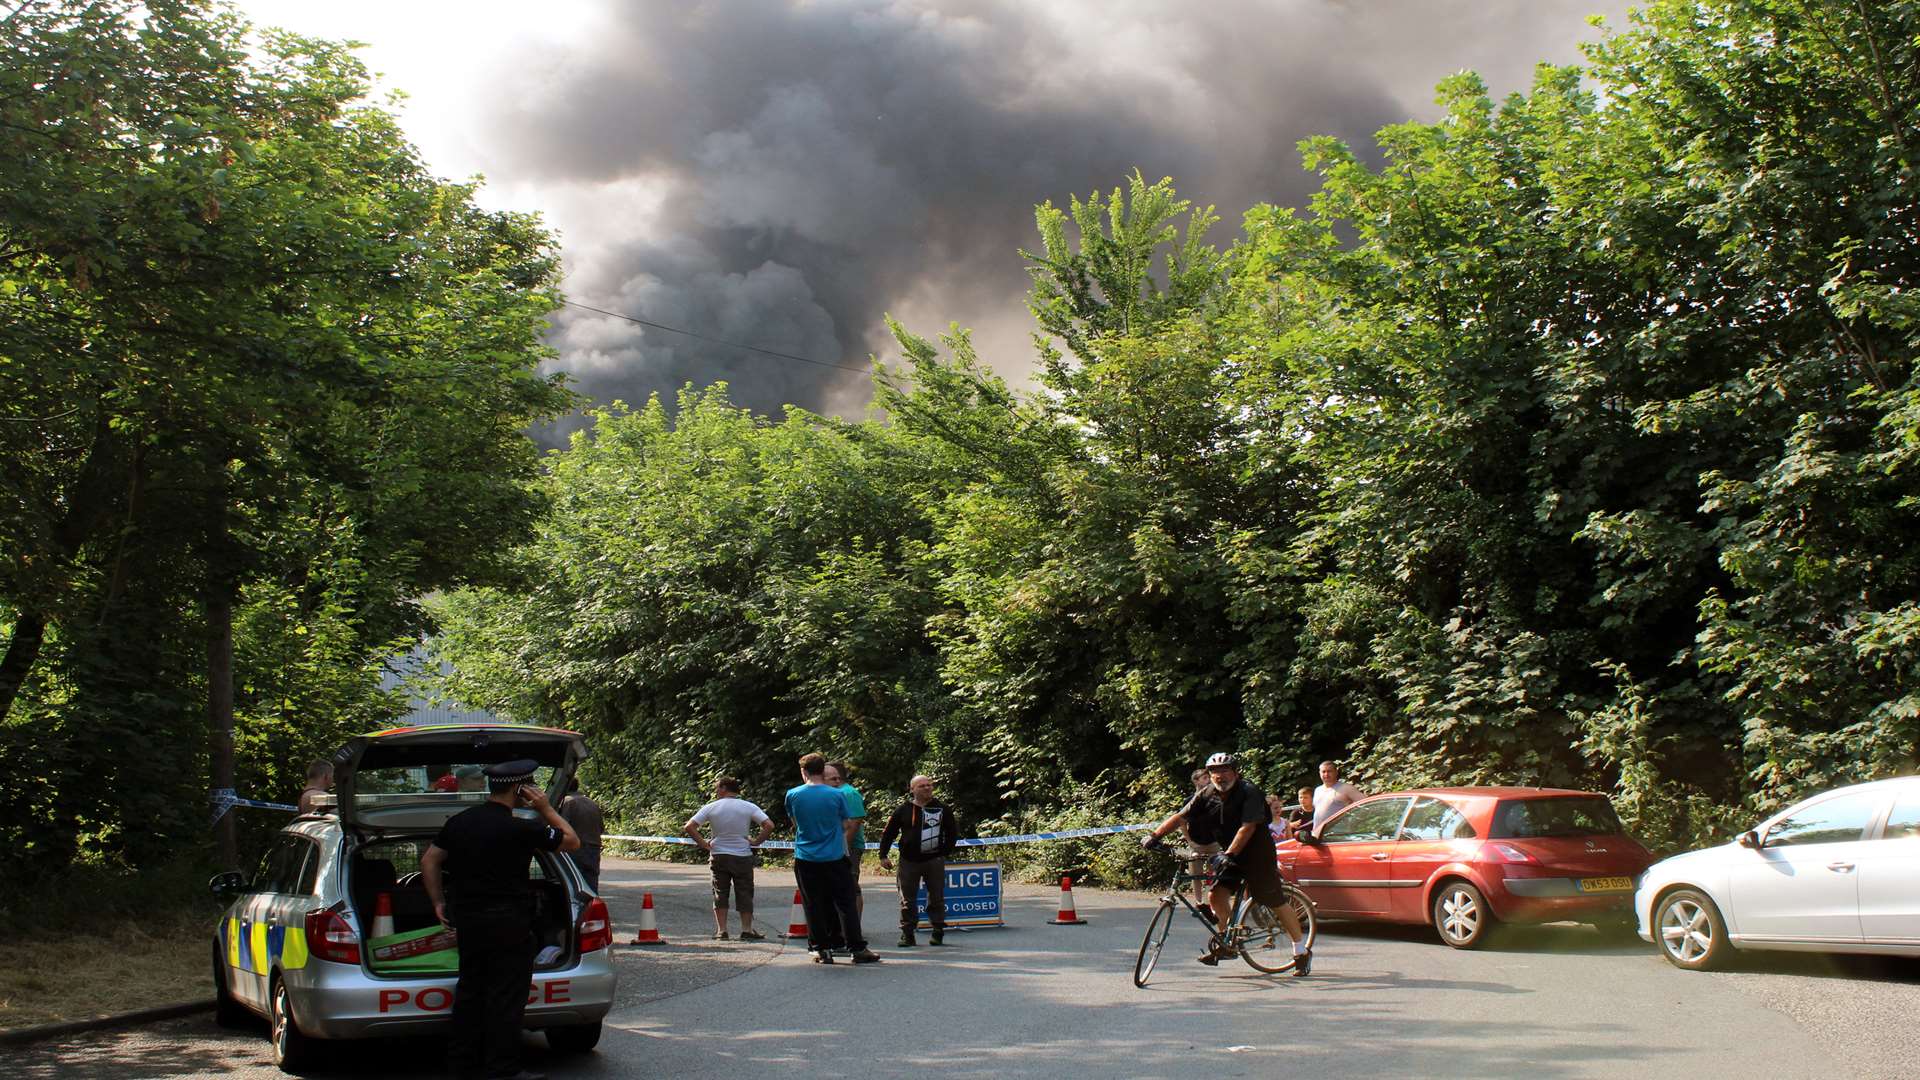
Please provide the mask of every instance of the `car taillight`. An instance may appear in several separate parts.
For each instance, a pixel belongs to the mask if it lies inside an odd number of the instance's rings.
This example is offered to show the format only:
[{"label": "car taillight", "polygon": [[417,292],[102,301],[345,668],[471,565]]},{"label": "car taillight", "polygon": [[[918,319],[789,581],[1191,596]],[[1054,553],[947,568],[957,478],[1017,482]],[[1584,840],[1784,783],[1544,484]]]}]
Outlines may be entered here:
[{"label": "car taillight", "polygon": [[602,899],[594,897],[584,907],[577,923],[578,951],[582,954],[609,947],[612,942],[612,930],[609,913]]},{"label": "car taillight", "polygon": [[1531,854],[1513,845],[1499,842],[1493,842],[1486,845],[1485,850],[1494,857],[1492,861],[1512,863],[1533,863],[1537,861]]},{"label": "car taillight", "polygon": [[360,940],[338,911],[332,909],[320,909],[307,913],[305,921],[305,934],[310,957],[337,963],[358,965],[360,961]]}]

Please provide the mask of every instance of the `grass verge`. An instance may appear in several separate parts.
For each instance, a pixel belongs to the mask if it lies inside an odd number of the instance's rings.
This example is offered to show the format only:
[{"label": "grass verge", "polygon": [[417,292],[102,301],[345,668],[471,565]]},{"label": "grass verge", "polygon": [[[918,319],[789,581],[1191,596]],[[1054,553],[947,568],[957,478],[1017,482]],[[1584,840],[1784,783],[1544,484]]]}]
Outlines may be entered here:
[{"label": "grass verge", "polygon": [[49,931],[14,936],[6,943],[7,963],[0,966],[0,1030],[82,1020],[207,998],[211,995],[210,955],[211,923],[197,911],[115,923],[111,928]]}]

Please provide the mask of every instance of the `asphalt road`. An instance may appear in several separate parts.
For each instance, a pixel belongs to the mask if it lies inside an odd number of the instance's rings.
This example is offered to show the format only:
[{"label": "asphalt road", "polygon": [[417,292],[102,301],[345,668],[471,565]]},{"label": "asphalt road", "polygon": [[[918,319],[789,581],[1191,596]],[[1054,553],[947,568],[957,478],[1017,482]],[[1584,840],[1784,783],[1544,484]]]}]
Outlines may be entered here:
[{"label": "asphalt road", "polygon": [[[1202,934],[1190,919],[1178,924],[1149,989],[1135,990],[1128,976],[1152,900],[1137,894],[1079,892],[1085,927],[1049,927],[1057,893],[1039,888],[1009,887],[1009,927],[951,934],[955,949],[894,950],[889,884],[870,877],[868,931],[887,959],[881,966],[813,966],[796,947],[711,942],[702,867],[612,861],[603,883],[625,940],[630,940],[642,890],[653,890],[666,947],[618,949],[622,994],[597,1053],[581,1059],[549,1056],[538,1036],[527,1039],[529,1064],[560,1077],[749,1078],[822,1075],[1099,1077],[1335,1075],[1462,1077],[1879,1077],[1910,1076],[1920,1044],[1911,1033],[1920,1004],[1920,963],[1782,955],[1749,957],[1733,972],[1700,976],[1671,969],[1645,945],[1574,926],[1513,929],[1488,949],[1467,954],[1446,949],[1419,928],[1324,926],[1313,977],[1261,977],[1235,960],[1210,969],[1193,962]],[[224,1032],[203,1017],[0,1052],[0,1077],[273,1077],[263,1032]],[[347,1045],[323,1076],[440,1076],[441,1046],[422,1039]],[[792,891],[784,870],[762,874],[763,929],[784,929]]]}]

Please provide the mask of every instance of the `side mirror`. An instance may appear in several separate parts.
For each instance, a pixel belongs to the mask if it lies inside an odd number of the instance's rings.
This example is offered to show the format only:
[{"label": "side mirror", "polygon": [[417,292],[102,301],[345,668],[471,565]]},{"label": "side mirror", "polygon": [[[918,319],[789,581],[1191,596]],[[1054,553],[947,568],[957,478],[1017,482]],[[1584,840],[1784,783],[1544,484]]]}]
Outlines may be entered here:
[{"label": "side mirror", "polygon": [[240,871],[229,871],[214,876],[209,882],[209,889],[215,897],[224,900],[246,892],[248,887],[248,880]]},{"label": "side mirror", "polygon": [[1755,830],[1749,830],[1738,835],[1737,842],[1743,847],[1756,850],[1761,849],[1764,845],[1760,835]]}]

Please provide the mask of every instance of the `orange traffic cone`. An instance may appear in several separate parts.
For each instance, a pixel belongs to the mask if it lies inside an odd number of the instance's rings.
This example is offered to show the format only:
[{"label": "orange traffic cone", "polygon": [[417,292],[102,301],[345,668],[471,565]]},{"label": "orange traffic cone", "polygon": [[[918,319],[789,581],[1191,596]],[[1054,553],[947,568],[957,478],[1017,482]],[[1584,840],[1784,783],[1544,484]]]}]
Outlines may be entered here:
[{"label": "orange traffic cone", "polygon": [[808,935],[808,930],[802,893],[797,888],[794,895],[789,927],[784,936],[788,939],[806,939]]},{"label": "orange traffic cone", "polygon": [[643,902],[637,934],[631,944],[636,946],[661,945],[666,943],[657,930],[652,893],[648,891],[643,894]]},{"label": "orange traffic cone", "polygon": [[1049,921],[1049,925],[1073,925],[1084,924],[1088,921],[1077,916],[1073,899],[1071,877],[1063,876],[1061,880],[1061,895],[1060,906],[1055,919]]},{"label": "orange traffic cone", "polygon": [[386,891],[377,894],[370,938],[383,938],[395,934],[395,927],[391,894]]}]

